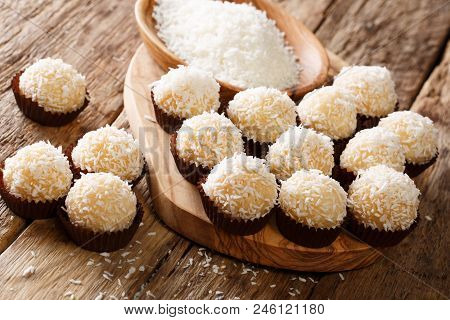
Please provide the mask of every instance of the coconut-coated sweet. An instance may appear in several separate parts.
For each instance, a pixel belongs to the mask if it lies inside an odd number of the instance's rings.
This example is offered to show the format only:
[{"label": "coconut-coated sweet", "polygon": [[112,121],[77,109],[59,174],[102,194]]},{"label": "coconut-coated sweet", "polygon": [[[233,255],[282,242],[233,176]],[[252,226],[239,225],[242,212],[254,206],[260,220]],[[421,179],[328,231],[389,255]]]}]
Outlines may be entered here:
[{"label": "coconut-coated sweet", "polygon": [[279,200],[280,206],[284,213],[296,221],[304,225],[318,229],[330,229],[335,228],[341,225],[346,215],[346,205],[347,195],[338,182],[317,170],[302,170],[296,172],[288,179],[282,182]]},{"label": "coconut-coated sweet", "polygon": [[247,220],[251,220],[262,217],[269,213],[276,203],[278,193],[276,180],[274,175],[270,172],[263,159],[256,158],[242,154],[235,154],[234,156],[223,160],[215,166],[202,186],[205,193],[214,203],[219,209],[233,217]]},{"label": "coconut-coated sweet", "polygon": [[353,172],[355,174],[359,171],[380,164],[384,164],[398,171],[403,172],[405,161],[405,153],[400,141],[396,135],[388,130],[378,127],[371,128],[359,131],[348,143],[345,148],[340,157],[340,166],[349,172]]},{"label": "coconut-coated sweet", "polygon": [[280,180],[284,180],[288,178],[296,171],[302,169],[317,169],[321,171],[326,175],[331,175],[334,166],[333,149],[333,142],[328,136],[300,126],[293,126],[281,135],[274,144],[270,146],[268,154],[266,158],[271,172]]},{"label": "coconut-coated sweet", "polygon": [[55,200],[66,195],[71,185],[72,179],[73,178],[68,159],[63,155],[61,147],[57,148],[52,145],[48,142],[41,141],[30,145],[26,146],[18,150],[15,155],[5,160],[3,172],[3,178],[5,186],[10,193],[15,196],[29,201],[42,202]]},{"label": "coconut-coated sweet", "polygon": [[168,114],[185,119],[201,114],[206,111],[216,111],[220,108],[219,95],[220,87],[211,74],[207,72],[191,66],[179,66],[175,69],[172,69],[159,80],[150,85],[150,89],[152,90],[156,104]]},{"label": "coconut-coated sweet", "polygon": [[86,228],[95,232],[111,232],[123,230],[130,226],[136,214],[136,209],[137,199],[129,184],[118,177],[110,173],[88,173],[78,179],[68,193],[65,203],[67,214],[72,224]]},{"label": "coconut-coated sweet", "polygon": [[142,172],[144,161],[138,143],[131,134],[122,129],[107,125],[94,131],[88,132],[78,141],[72,152],[72,162],[79,168],[91,172],[110,172],[118,176],[124,180],[131,181],[139,177]]},{"label": "coconut-coated sweet", "polygon": [[415,185],[413,181],[407,175],[397,171],[384,165],[378,165],[362,171],[350,186],[348,193],[348,204],[350,212],[357,221],[365,226],[374,229],[388,231],[396,231],[408,229],[414,222],[418,214],[419,198],[420,192]]},{"label": "coconut-coated sweet", "polygon": [[261,142],[272,143],[284,132],[291,126],[296,124],[296,117],[295,104],[286,93],[283,93],[276,89],[261,87],[240,91],[229,104],[227,111],[227,115],[242,132],[243,136],[254,141]]},{"label": "coconut-coated sweet", "polygon": [[357,122],[356,104],[354,98],[350,92],[331,86],[327,86],[315,90],[307,94],[302,100],[297,107],[297,112],[302,124],[307,127],[311,128],[328,136],[334,140],[344,139],[350,137],[354,132],[356,128]]},{"label": "coconut-coated sweet", "polygon": [[382,117],[394,111],[398,99],[395,90],[395,85],[391,77],[390,71],[387,68],[378,66],[350,66],[343,68],[334,80],[333,85],[342,89],[349,90],[356,100],[356,104],[357,112],[363,115],[373,117]]},{"label": "coconut-coated sweet", "polygon": [[191,118],[184,121],[177,133],[176,148],[179,157],[189,163],[205,167],[211,168],[225,158],[233,156],[234,154],[243,152],[243,142],[241,132],[232,122],[232,121],[224,116],[214,112],[205,112],[202,114]]},{"label": "coconut-coated sweet", "polygon": [[423,164],[429,161],[436,156],[438,149],[438,130],[434,126],[432,120],[415,112],[409,111],[399,111],[390,114],[386,117],[380,120],[379,126],[396,134],[405,150],[406,161],[413,164]]},{"label": "coconut-coated sweet", "polygon": [[83,106],[86,98],[86,82],[85,77],[78,72],[74,67],[69,64],[65,63],[60,59],[45,58],[37,61],[25,69],[19,80],[19,88],[22,94],[31,99],[46,111],[54,113],[66,113],[74,111]]}]

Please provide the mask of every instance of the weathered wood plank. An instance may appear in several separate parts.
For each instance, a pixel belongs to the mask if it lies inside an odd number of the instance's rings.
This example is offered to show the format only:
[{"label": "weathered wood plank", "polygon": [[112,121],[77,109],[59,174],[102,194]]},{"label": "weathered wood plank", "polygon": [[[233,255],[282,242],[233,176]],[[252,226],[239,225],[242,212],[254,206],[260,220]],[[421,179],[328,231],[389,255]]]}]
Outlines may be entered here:
[{"label": "weathered wood plank", "polygon": [[316,33],[327,48],[351,64],[378,64],[385,65],[393,72],[393,76],[396,83],[401,108],[406,109],[410,107],[439,55],[448,33],[450,24],[449,18],[450,8],[450,2],[443,0],[419,1],[402,0],[396,1],[373,0],[369,1],[359,0],[339,0],[332,3],[328,10],[325,18]]},{"label": "weathered wood plank", "polygon": [[411,109],[431,118],[439,129],[439,145],[440,153],[437,163],[414,180],[422,193],[422,199],[419,210],[421,215],[421,221],[414,233],[399,245],[385,251],[387,258],[376,264],[364,269],[344,273],[346,280],[342,282],[338,281],[331,275],[324,276],[314,290],[311,298],[316,299],[340,298],[357,299],[427,299],[448,298],[450,294],[450,282],[448,278],[450,255],[448,248],[450,241],[450,235],[448,231],[448,221],[450,209],[450,71],[450,45],[447,45],[445,55],[442,61],[427,80]]},{"label": "weathered wood plank", "polygon": [[[9,1],[0,3],[0,27],[3,31],[0,35],[0,76],[3,80],[0,84],[0,160],[2,161],[20,147],[41,140],[50,140],[53,144],[66,146],[74,142],[84,133],[113,121],[122,109],[123,78],[129,61],[139,41],[132,14],[133,1],[111,1],[94,2],[74,1],[44,1],[38,2]],[[92,100],[90,106],[72,123],[60,128],[49,128],[41,126],[24,117],[17,107],[10,86],[10,80],[15,73],[36,59],[49,56],[60,57],[72,64],[87,77],[88,87]],[[2,204],[0,211],[0,253],[12,242],[27,224],[23,219],[16,217],[11,220],[12,213]]]}]

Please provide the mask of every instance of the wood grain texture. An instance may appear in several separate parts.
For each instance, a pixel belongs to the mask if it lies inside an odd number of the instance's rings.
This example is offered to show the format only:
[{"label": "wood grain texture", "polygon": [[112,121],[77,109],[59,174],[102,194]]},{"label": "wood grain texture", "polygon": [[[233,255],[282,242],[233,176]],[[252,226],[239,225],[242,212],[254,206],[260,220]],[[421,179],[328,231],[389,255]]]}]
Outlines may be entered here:
[{"label": "wood grain texture", "polygon": [[[329,61],[324,48],[312,32],[292,16],[287,14],[282,8],[266,0],[236,0],[235,3],[251,3],[257,8],[266,12],[268,17],[276,22],[278,28],[284,32],[286,40],[293,49],[295,54],[298,59],[301,70],[300,77],[296,86],[285,90],[293,99],[299,99],[308,92],[324,84],[327,78],[327,73],[329,65]],[[141,36],[150,51],[153,58],[159,66],[166,70],[170,67],[175,67],[181,64],[186,64],[182,60],[169,50],[158,36],[155,27],[155,22],[152,16],[155,0],[138,0],[136,4],[135,14]],[[243,89],[223,81],[218,81],[221,86],[221,96],[224,101],[229,101],[238,92]]]},{"label": "wood grain texture", "polygon": [[[122,110],[123,77],[129,60],[139,40],[132,17],[133,2],[83,1],[7,1],[0,4],[1,11],[0,27],[3,31],[0,35],[0,75],[2,79],[0,86],[0,160],[4,160],[22,146],[41,140],[48,140],[55,145],[67,145],[74,142],[86,132],[112,122]],[[87,79],[88,87],[92,100],[87,109],[82,112],[74,122],[59,128],[44,127],[31,121],[22,114],[17,106],[10,88],[10,80],[15,73],[35,60],[48,56],[59,57],[75,66]],[[11,220],[11,213],[2,202],[0,209],[0,253],[13,241],[26,225],[25,221],[17,217]]]},{"label": "wood grain texture", "polygon": [[374,262],[378,256],[373,249],[353,239],[343,232],[332,245],[317,249],[312,249],[295,245],[280,234],[275,223],[275,216],[258,234],[243,237],[234,235],[215,228],[206,215],[201,202],[198,190],[179,173],[169,147],[169,135],[157,124],[149,91],[148,85],[160,78],[164,71],[159,68],[154,59],[150,55],[151,50],[142,45],[137,51],[130,64],[125,81],[124,98],[125,110],[132,130],[135,136],[139,138],[145,156],[149,164],[151,175],[151,193],[156,211],[163,221],[175,231],[203,246],[246,261],[274,267],[297,270],[322,272],[327,271],[340,271],[363,267]]},{"label": "wood grain texture", "polygon": [[[133,17],[133,1],[58,1],[11,1],[7,2],[49,33],[45,37],[30,23],[18,18],[1,2],[0,9],[2,33],[0,37],[0,73],[3,79],[0,83],[0,104],[4,111],[1,116],[0,140],[2,158],[14,151],[18,145],[27,144],[28,134],[32,140],[37,135],[62,142],[62,129],[46,134],[34,127],[13,108],[13,98],[8,88],[10,75],[34,58],[64,52],[64,58],[71,62],[78,58],[76,53],[62,47],[63,40],[81,50],[80,54],[96,56],[94,62],[113,73],[119,79],[109,79],[107,74],[87,67],[88,61],[80,60],[91,72],[89,83],[95,86],[95,93],[100,99],[95,116],[84,117],[79,129],[80,133],[101,126],[103,116],[107,122],[121,110],[121,94],[126,68],[140,41]],[[344,281],[335,273],[326,274],[291,272],[268,268],[266,273],[263,267],[247,266],[257,272],[257,284],[253,285],[249,273],[242,275],[242,267],[238,261],[216,253],[207,253],[213,257],[212,264],[226,265],[224,275],[218,275],[210,268],[196,265],[206,260],[198,255],[198,246],[170,231],[158,221],[151,222],[161,240],[146,246],[150,253],[146,258],[150,267],[143,276],[136,273],[126,284],[128,297],[153,298],[188,298],[207,299],[216,298],[216,291],[223,291],[225,298],[284,298],[303,299],[319,297],[339,299],[362,298],[418,298],[443,297],[394,264],[383,260],[368,268],[343,273]],[[448,96],[449,88],[448,62],[446,69],[440,64],[416,99],[422,85],[437,63],[437,57],[446,43],[441,31],[449,25],[441,15],[448,15],[448,8],[443,8],[439,17],[422,21],[401,39],[401,44],[394,42],[385,54],[382,49],[371,57],[370,53],[377,42],[384,43],[396,31],[405,29],[442,2],[423,2],[418,0],[384,1],[372,0],[367,2],[347,0],[277,0],[294,15],[301,18],[311,30],[319,29],[319,36],[325,45],[340,53],[351,63],[357,63],[359,57],[367,55],[365,63],[382,63],[396,70],[394,74],[402,101],[415,101],[414,108],[423,104],[433,119],[439,118],[440,129],[448,133]],[[448,209],[441,200],[444,190],[438,193],[426,192],[430,200],[426,202],[432,221],[424,221],[424,229],[412,235],[414,243],[406,243],[392,253],[385,252],[399,264],[448,296],[448,226]],[[20,259],[19,266],[33,265],[30,250],[50,252],[54,235],[34,246],[42,236],[27,228],[25,235],[6,256],[0,255],[1,268]],[[97,295],[96,290],[87,290],[87,285],[106,291],[106,299],[111,294],[121,296],[123,291],[117,288],[117,282],[103,284],[100,277],[93,277],[81,286],[68,287],[79,298],[91,298]],[[19,295],[28,299],[27,289],[15,287],[15,293],[9,292],[11,283],[19,284],[22,270],[8,271],[8,282],[0,276],[1,295],[11,299]],[[0,246],[4,245],[5,235],[12,230],[12,239],[18,236],[17,227],[10,228],[10,224],[23,223],[3,216],[5,204],[0,200]],[[29,284],[34,297],[49,298],[36,292],[40,286],[48,293],[52,277],[45,277],[45,282],[30,278],[23,285]],[[429,175],[426,184],[448,189],[443,178],[445,171],[440,170]],[[63,287],[52,296],[59,297],[65,293],[68,279],[80,276],[77,269],[66,270],[64,281],[57,282]],[[56,262],[38,260],[50,266],[36,270],[36,275],[60,267]],[[144,184],[138,190],[138,197],[148,203],[149,195]],[[123,125],[127,125],[123,112],[116,120]],[[365,28],[378,19],[383,22],[375,27]],[[193,267],[183,268],[189,258],[193,259]],[[298,276],[307,279],[306,283],[291,279]],[[155,218],[154,214],[146,214],[144,219]],[[89,274],[93,270],[85,266],[84,273]],[[310,282],[307,276],[311,276],[317,283]],[[95,261],[105,259],[95,255]],[[87,260],[86,256],[74,257]]]},{"label": "wood grain texture", "polygon": [[409,109],[424,82],[436,61],[445,43],[450,26],[450,2],[446,0],[414,1],[406,0],[393,1],[377,0],[366,1],[362,0],[336,0],[326,10],[327,14],[316,33],[325,46],[345,60],[353,64],[385,65],[391,70],[395,82],[401,109]]}]

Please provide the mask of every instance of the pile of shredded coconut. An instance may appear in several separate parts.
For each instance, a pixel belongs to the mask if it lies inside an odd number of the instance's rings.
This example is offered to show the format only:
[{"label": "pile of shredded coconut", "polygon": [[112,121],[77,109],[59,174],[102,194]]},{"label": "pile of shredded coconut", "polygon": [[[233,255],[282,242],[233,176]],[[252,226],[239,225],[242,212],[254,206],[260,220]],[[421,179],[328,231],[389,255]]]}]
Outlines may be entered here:
[{"label": "pile of shredded coconut", "polygon": [[169,49],[189,64],[203,69],[212,72],[216,78],[242,88],[264,86],[285,89],[295,86],[298,82],[300,69],[291,47],[286,46],[284,35],[276,26],[274,21],[267,18],[267,14],[248,4],[237,4],[228,2],[205,0],[159,0],[153,14],[158,32],[158,36],[163,40]]}]

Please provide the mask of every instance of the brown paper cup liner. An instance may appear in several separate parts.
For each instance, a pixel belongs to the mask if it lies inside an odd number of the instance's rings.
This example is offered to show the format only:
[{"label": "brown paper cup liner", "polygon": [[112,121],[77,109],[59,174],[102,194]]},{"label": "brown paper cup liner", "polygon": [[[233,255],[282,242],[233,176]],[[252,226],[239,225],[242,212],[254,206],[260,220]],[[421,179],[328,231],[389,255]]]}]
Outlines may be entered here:
[{"label": "brown paper cup liner", "polygon": [[40,219],[45,219],[54,217],[58,207],[60,207],[64,202],[64,197],[51,201],[40,202],[28,201],[15,196],[8,191],[4,183],[3,176],[3,169],[4,165],[2,162],[0,165],[0,194],[9,209],[15,214],[25,219],[33,220]]},{"label": "brown paper cup liner", "polygon": [[[376,127],[379,123],[380,119],[384,117],[385,116],[381,117],[368,116],[361,114],[357,114],[357,124],[356,131],[354,132],[358,132],[362,130],[371,128]],[[394,111],[394,112],[399,110],[399,104],[398,100],[395,106]]]},{"label": "brown paper cup liner", "polygon": [[366,227],[360,223],[349,213],[349,218],[347,223],[345,227],[353,237],[370,245],[374,247],[386,247],[393,246],[399,243],[416,228],[419,221],[419,216],[417,217],[415,222],[406,230],[394,231],[388,231],[373,229],[370,227]]},{"label": "brown paper cup liner", "polygon": [[411,178],[417,177],[419,175],[424,171],[435,163],[437,159],[439,154],[435,154],[437,155],[428,162],[424,164],[418,164],[406,163],[405,168],[405,173]]},{"label": "brown paper cup liner", "polygon": [[351,138],[351,137],[347,138],[338,140],[333,140],[333,145],[334,151],[333,155],[335,164],[336,166],[339,165],[340,159],[340,157],[346,146]]},{"label": "brown paper cup liner", "polygon": [[165,131],[170,134],[177,131],[181,126],[184,119],[179,117],[173,116],[168,114],[159,107],[156,103],[154,99],[153,89],[152,91],[151,89],[151,98],[154,109],[156,119],[161,128]]},{"label": "brown paper cup liner", "polygon": [[197,166],[196,164],[192,164],[188,163],[179,157],[176,150],[176,143],[177,133],[173,133],[170,137],[170,149],[175,161],[177,167],[181,175],[188,181],[192,184],[197,185],[200,180],[208,175],[211,169],[201,166]]},{"label": "brown paper cup liner", "polygon": [[247,137],[243,137],[244,149],[245,153],[249,156],[253,156],[258,158],[265,159],[269,151],[269,148],[270,144],[265,142],[261,142],[255,141],[252,139],[248,139]]},{"label": "brown paper cup liner", "polygon": [[57,213],[59,220],[68,236],[70,237],[75,244],[87,250],[98,252],[111,252],[125,247],[129,243],[136,232],[143,217],[143,211],[142,207],[138,202],[136,210],[136,215],[131,225],[126,229],[120,231],[110,232],[95,232],[88,229],[88,228],[77,226],[71,223],[66,212],[60,207]]},{"label": "brown paper cup liner", "polygon": [[333,229],[318,229],[301,224],[296,221],[284,213],[280,207],[277,207],[276,212],[276,220],[279,231],[287,239],[301,246],[313,248],[319,248],[331,245],[338,236],[341,231],[340,226]]},{"label": "brown paper cup liner", "polygon": [[[73,176],[73,182],[81,177],[81,173],[85,174],[89,173],[89,171],[81,169],[74,164],[71,156],[74,146],[73,144],[70,144],[65,150],[64,152],[68,159]],[[130,183],[132,187],[135,187],[145,175],[148,171],[148,166],[145,160],[144,159],[144,163],[142,171],[140,175],[132,181]]]},{"label": "brown paper cup liner", "polygon": [[[47,126],[56,127],[65,125],[69,123],[75,119],[89,104],[89,100],[86,98],[84,104],[78,109],[74,111],[67,113],[56,113],[45,111],[44,108],[40,107],[37,102],[32,101],[32,99],[25,97],[21,92],[19,87],[19,83],[20,77],[23,72],[22,70],[13,77],[11,82],[11,86],[18,106],[22,113],[29,118],[34,121],[42,125]],[[86,92],[87,96],[89,94]]]},{"label": "brown paper cup liner", "polygon": [[199,190],[203,206],[208,217],[214,226],[225,231],[229,233],[243,236],[248,235],[254,234],[258,232],[266,225],[273,213],[273,209],[267,214],[263,217],[251,220],[247,220],[231,217],[230,215],[220,211],[209,198],[204,192],[201,184],[205,182],[203,178],[197,186]]},{"label": "brown paper cup liner", "polygon": [[373,117],[367,116],[360,114],[358,114],[357,117],[357,123],[356,132],[358,132],[362,130],[372,128],[377,126],[380,120],[380,117]]},{"label": "brown paper cup liner", "polygon": [[345,169],[341,168],[339,165],[335,165],[332,170],[332,178],[340,183],[343,189],[347,192],[352,182],[356,179],[356,175],[351,172],[349,172]]}]

